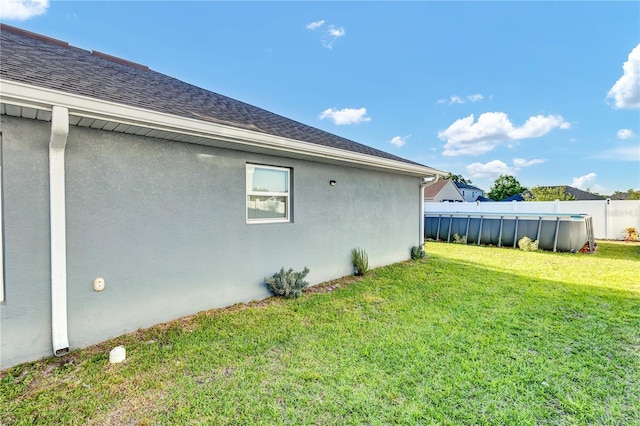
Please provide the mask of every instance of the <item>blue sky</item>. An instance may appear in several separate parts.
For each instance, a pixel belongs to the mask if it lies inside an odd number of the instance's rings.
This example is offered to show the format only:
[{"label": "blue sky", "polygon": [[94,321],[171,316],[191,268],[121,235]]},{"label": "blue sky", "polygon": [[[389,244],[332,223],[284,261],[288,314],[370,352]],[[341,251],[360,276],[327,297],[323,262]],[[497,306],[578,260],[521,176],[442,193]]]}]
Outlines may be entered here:
[{"label": "blue sky", "polygon": [[146,65],[157,71],[339,135],[433,167],[461,174],[486,191],[500,174],[512,174],[524,185],[571,185],[605,194],[640,186],[640,2],[335,2],[62,2],[1,0],[1,22],[66,41],[77,47],[99,51]]}]

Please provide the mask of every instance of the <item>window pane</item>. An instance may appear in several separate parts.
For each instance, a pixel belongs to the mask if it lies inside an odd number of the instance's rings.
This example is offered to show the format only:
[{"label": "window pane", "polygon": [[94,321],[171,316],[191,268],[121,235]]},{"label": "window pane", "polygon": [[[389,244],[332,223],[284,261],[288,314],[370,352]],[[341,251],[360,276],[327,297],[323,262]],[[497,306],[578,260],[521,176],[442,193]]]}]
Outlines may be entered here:
[{"label": "window pane", "polygon": [[255,192],[279,192],[283,193],[288,192],[288,188],[289,184],[288,180],[288,170],[280,170],[256,167],[255,167],[253,171],[252,181],[249,190]]},{"label": "window pane", "polygon": [[287,219],[287,196],[264,196],[248,195],[248,219]]}]

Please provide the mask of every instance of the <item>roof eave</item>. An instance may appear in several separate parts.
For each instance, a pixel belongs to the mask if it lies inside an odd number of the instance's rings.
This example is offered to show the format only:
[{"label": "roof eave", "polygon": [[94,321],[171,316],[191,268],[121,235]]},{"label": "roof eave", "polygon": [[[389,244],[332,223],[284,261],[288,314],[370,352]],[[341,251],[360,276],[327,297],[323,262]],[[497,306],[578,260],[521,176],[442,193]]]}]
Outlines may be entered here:
[{"label": "roof eave", "polygon": [[446,172],[420,165],[320,145],[215,123],[145,109],[21,83],[0,78],[0,101],[9,104],[48,111],[55,105],[67,108],[71,114],[83,117],[137,126],[207,139],[229,142],[241,150],[266,149],[286,156],[309,157],[331,162],[349,163],[357,167],[373,168],[420,177],[445,176]]}]

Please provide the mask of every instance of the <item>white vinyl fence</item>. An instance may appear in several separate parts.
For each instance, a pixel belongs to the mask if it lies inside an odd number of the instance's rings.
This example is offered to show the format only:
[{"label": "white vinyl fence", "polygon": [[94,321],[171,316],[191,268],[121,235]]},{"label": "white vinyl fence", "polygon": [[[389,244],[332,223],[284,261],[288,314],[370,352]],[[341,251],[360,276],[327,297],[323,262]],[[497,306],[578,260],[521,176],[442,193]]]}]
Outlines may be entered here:
[{"label": "white vinyl fence", "polygon": [[624,231],[627,227],[634,227],[640,231],[640,200],[608,200],[572,201],[536,202],[455,202],[425,202],[425,214],[454,212],[458,213],[477,213],[481,212],[494,213],[510,213],[514,212],[527,213],[560,213],[587,214],[593,217],[593,225],[595,238],[599,239],[622,240]]}]

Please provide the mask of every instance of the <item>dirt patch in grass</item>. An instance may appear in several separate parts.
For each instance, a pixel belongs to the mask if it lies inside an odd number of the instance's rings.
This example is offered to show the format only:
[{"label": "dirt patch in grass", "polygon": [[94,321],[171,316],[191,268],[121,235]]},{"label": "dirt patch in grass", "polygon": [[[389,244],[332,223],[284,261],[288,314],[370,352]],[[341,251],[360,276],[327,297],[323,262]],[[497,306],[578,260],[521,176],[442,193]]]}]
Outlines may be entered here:
[{"label": "dirt patch in grass", "polygon": [[155,424],[152,420],[160,410],[156,407],[164,407],[162,401],[166,401],[167,397],[164,393],[158,390],[149,390],[138,396],[128,396],[124,402],[117,407],[95,418],[87,420],[86,425],[114,426],[127,425],[134,425],[138,426]]},{"label": "dirt patch in grass", "polygon": [[362,281],[364,277],[360,276],[348,276],[342,278],[330,281],[313,286],[305,289],[304,293],[313,294],[330,293],[340,288],[348,286],[358,282]]}]

